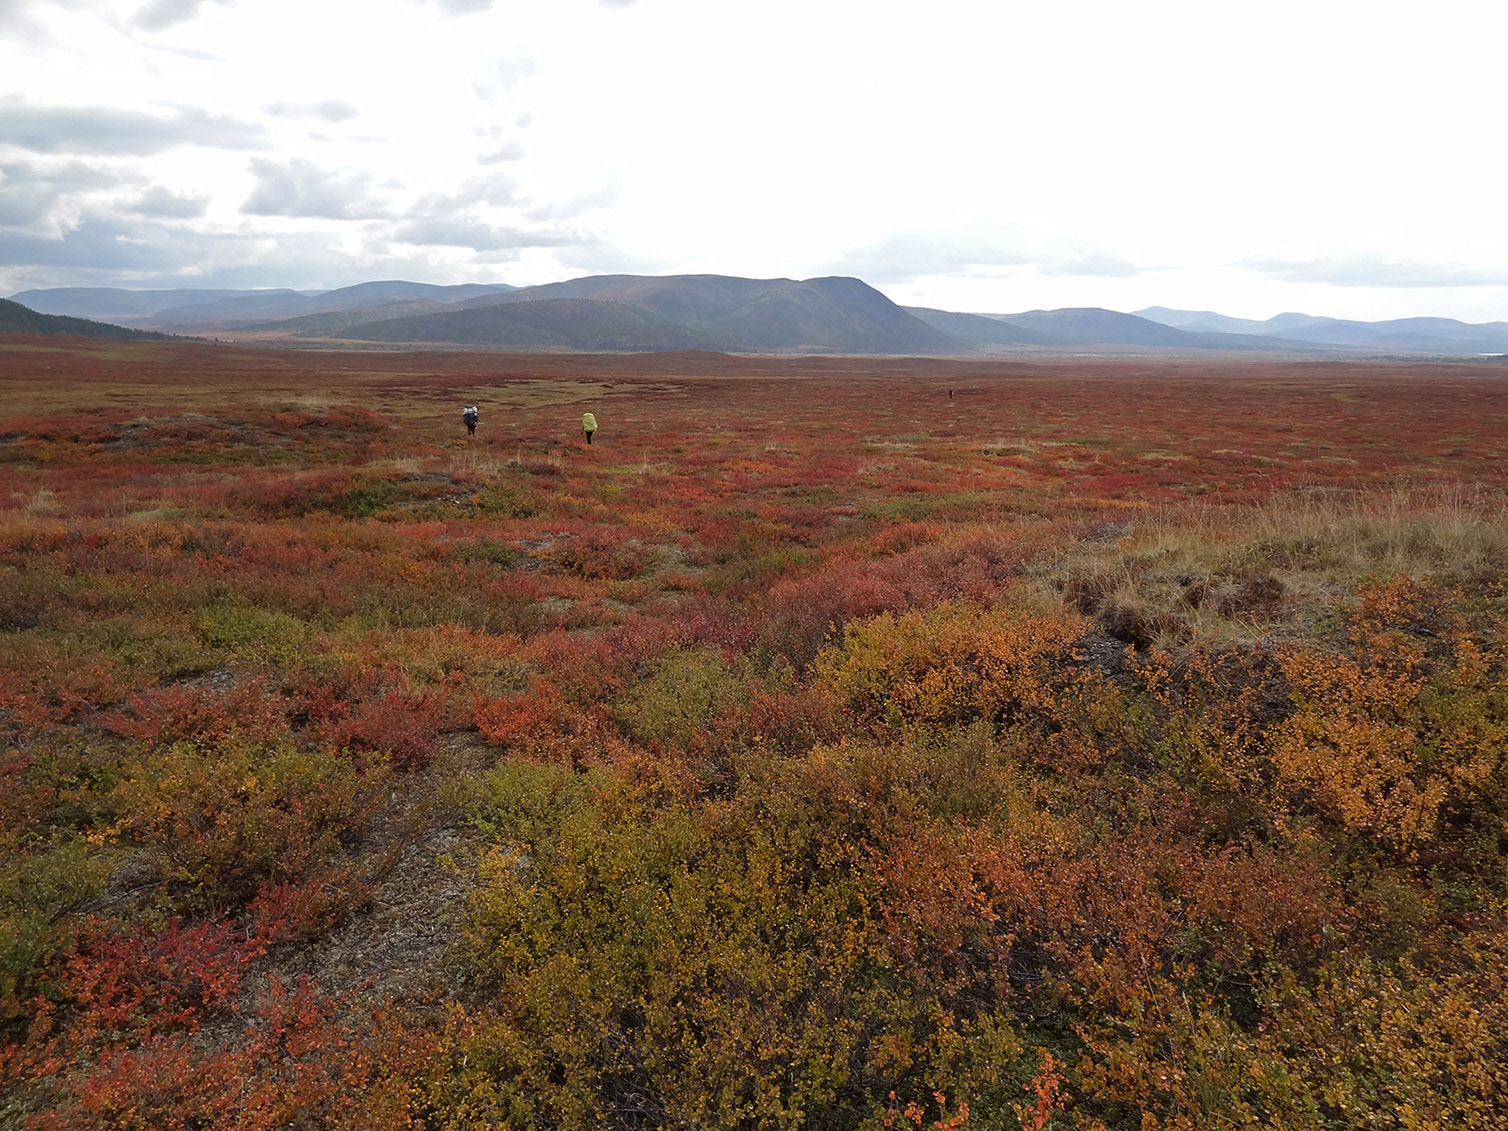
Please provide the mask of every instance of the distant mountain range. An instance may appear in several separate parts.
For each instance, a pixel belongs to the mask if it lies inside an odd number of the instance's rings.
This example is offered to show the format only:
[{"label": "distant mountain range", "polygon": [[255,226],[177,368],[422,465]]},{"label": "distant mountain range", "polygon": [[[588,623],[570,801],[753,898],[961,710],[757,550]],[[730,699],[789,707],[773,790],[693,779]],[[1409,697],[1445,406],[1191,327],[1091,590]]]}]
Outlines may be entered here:
[{"label": "distant mountain range", "polygon": [[366,282],[333,291],[180,289],[139,291],[116,288],[66,288],[25,291],[11,298],[41,313],[98,319],[131,327],[196,334],[211,334],[265,322],[360,311],[400,304],[425,304],[437,310],[480,295],[499,294],[515,289],[505,284],[444,286],[400,281]]},{"label": "distant mountain range", "polygon": [[1473,324],[1445,318],[1420,317],[1372,322],[1344,320],[1285,312],[1265,321],[1238,319],[1211,312],[1196,312],[1153,307],[1135,313],[1144,318],[1187,331],[1248,335],[1350,350],[1387,351],[1449,354],[1508,353],[1508,322]]},{"label": "distant mountain range", "polygon": [[898,305],[858,279],[841,277],[760,280],[712,275],[660,276],[609,275],[522,288],[499,284],[444,286],[398,281],[369,282],[332,291],[126,290],[105,287],[23,291],[13,299],[40,316],[86,318],[149,330],[289,344],[355,342],[541,350],[642,351],[697,349],[731,352],[958,355],[1084,350],[1115,352],[1224,351],[1294,354],[1453,355],[1508,353],[1508,323],[1471,324],[1443,318],[1415,318],[1373,323],[1287,314],[1263,321],[1155,307],[1128,314],[1096,308],[1041,310],[1010,314],[972,314]]}]

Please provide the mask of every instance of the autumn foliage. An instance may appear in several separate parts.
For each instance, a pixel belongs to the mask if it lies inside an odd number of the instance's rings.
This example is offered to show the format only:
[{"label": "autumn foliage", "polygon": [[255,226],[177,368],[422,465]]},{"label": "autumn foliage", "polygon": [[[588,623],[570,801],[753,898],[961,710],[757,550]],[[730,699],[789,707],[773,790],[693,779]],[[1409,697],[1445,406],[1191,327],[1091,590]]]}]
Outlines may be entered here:
[{"label": "autumn foliage", "polygon": [[[1508,526],[1503,515],[1508,380],[1499,367],[1389,364],[1000,363],[814,358],[300,355],[180,345],[15,341],[0,350],[0,1121],[19,1128],[1202,1128],[1508,1128]],[[472,401],[490,405],[474,443],[455,418]],[[574,432],[585,408],[603,423],[590,449]]]}]

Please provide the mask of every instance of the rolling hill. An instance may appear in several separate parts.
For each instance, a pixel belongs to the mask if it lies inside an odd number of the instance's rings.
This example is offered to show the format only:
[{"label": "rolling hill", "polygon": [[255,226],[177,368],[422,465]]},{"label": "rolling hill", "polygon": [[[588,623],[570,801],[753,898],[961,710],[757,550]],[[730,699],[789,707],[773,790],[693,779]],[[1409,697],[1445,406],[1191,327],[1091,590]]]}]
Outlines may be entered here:
[{"label": "rolling hill", "polygon": [[41,313],[15,301],[0,299],[0,332],[48,334],[131,340],[166,340],[170,335],[133,329],[98,321],[76,317]]},{"label": "rolling hill", "polygon": [[588,299],[552,298],[529,302],[504,303],[478,308],[390,319],[349,327],[342,336],[353,340],[400,343],[447,343],[533,350],[563,348],[597,351],[654,351],[720,347],[686,328],[657,321],[632,308]]},{"label": "rolling hill", "polygon": [[761,280],[704,274],[665,276],[603,275],[515,289],[506,294],[473,298],[462,305],[468,309],[504,303],[518,303],[554,299],[581,299],[617,303],[636,308],[673,322],[700,322],[726,315],[772,288],[790,280]]},{"label": "rolling hill", "polygon": [[657,350],[695,348],[735,352],[786,352],[930,354],[966,351],[966,344],[909,313],[859,279],[832,277],[807,280],[753,280],[719,276],[600,276],[528,288],[466,302],[461,309],[349,327],[344,336],[363,341],[451,342],[521,348]]},{"label": "rolling hill", "polygon": [[994,346],[1050,346],[1058,343],[1049,335],[987,315],[949,312],[930,308],[906,307],[907,311],[922,321],[959,341],[983,348]]},{"label": "rolling hill", "polygon": [[1155,346],[1179,348],[1199,348],[1202,344],[1195,335],[1133,315],[1097,308],[1066,308],[1054,310],[1038,310],[1015,314],[995,315],[999,320],[1040,334],[1057,344]]}]

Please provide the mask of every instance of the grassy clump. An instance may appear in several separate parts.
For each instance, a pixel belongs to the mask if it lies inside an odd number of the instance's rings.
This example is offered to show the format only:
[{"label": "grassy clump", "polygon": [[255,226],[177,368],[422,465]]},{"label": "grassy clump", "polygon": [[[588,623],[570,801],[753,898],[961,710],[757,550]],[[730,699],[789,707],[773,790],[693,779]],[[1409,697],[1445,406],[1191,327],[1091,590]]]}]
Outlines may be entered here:
[{"label": "grassy clump", "polygon": [[1184,649],[1196,642],[1246,645],[1277,637],[1301,637],[1323,621],[1361,579],[1407,576],[1441,586],[1477,589],[1508,572],[1508,519],[1492,495],[1419,489],[1320,497],[1284,496],[1250,507],[1169,509],[1128,525],[1114,541],[1087,541],[1074,545],[1062,557],[1039,565],[1034,572],[1038,584],[1060,595],[1071,608],[1093,617],[1107,633],[1139,648]]}]

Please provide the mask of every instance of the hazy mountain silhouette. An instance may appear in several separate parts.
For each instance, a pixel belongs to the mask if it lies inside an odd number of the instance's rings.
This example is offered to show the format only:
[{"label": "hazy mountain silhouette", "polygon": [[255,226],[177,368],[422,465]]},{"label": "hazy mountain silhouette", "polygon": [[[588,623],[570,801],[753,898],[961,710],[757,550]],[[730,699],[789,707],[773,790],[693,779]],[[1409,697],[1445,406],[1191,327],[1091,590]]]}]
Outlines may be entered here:
[{"label": "hazy mountain silhouette", "polygon": [[1328,348],[1317,343],[1236,332],[1207,331],[1201,332],[1176,328],[1144,317],[1098,308],[1064,308],[990,316],[1029,329],[1049,338],[1056,345],[1088,348],[1129,347],[1140,349],[1212,350],[1254,352],[1312,353]]},{"label": "hazy mountain silhouette", "polygon": [[133,290],[109,287],[73,287],[29,290],[11,296],[12,300],[24,304],[34,311],[45,314],[80,317],[132,325],[140,320],[150,321],[158,312],[191,304],[206,304],[237,296],[294,295],[298,293],[290,290],[262,291],[241,291],[218,289]]},{"label": "hazy mountain silhouette", "polygon": [[907,311],[927,324],[959,341],[982,347],[1004,345],[1030,345],[1048,346],[1063,344],[1049,335],[988,315],[949,312],[930,308],[906,307]]},{"label": "hazy mountain silhouette", "polygon": [[1099,308],[1064,308],[1055,310],[1042,310],[994,316],[1003,321],[1042,334],[1057,344],[1082,345],[1121,345],[1182,348],[1208,348],[1203,337],[1140,317]]},{"label": "hazy mountain silhouette", "polygon": [[1243,334],[1260,332],[1266,324],[1259,321],[1232,317],[1210,311],[1187,311],[1155,306],[1133,312],[1136,316],[1182,330],[1194,332],[1210,332]]},{"label": "hazy mountain silhouette", "polygon": [[136,327],[198,333],[245,329],[270,322],[348,310],[367,309],[404,301],[428,301],[440,306],[463,302],[478,296],[500,294],[515,289],[505,284],[468,284],[449,286],[398,281],[373,281],[329,291],[299,291],[288,289],[230,290],[189,288],[137,291],[115,288],[66,288],[27,291],[12,297],[38,312],[109,320]]},{"label": "hazy mountain silhouette", "polygon": [[1418,317],[1373,322],[1319,317],[1298,313],[1284,313],[1264,321],[1237,319],[1207,311],[1193,312],[1154,306],[1137,312],[1140,316],[1184,331],[1211,330],[1339,349],[1386,352],[1452,354],[1508,353],[1508,322],[1474,324],[1446,318]]}]

